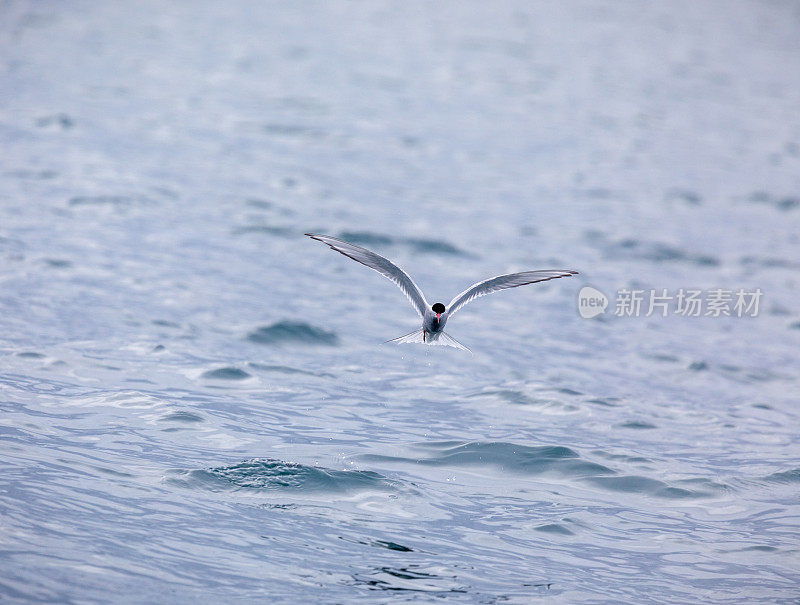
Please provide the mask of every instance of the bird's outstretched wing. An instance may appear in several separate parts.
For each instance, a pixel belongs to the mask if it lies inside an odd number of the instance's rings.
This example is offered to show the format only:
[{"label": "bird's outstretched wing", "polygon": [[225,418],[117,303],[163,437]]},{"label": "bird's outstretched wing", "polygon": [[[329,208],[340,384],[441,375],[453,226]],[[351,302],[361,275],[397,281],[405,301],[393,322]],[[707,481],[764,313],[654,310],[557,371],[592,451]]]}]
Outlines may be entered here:
[{"label": "bird's outstretched wing", "polygon": [[424,316],[426,310],[428,306],[424,296],[419,288],[405,272],[393,263],[379,255],[366,249],[330,236],[306,233],[311,238],[325,243],[332,249],[377,271],[392,281],[405,293],[420,316]]},{"label": "bird's outstretched wing", "polygon": [[498,276],[474,284],[456,296],[447,307],[448,317],[452,315],[465,305],[476,298],[501,290],[558,278],[576,275],[577,271],[567,270],[536,270]]}]

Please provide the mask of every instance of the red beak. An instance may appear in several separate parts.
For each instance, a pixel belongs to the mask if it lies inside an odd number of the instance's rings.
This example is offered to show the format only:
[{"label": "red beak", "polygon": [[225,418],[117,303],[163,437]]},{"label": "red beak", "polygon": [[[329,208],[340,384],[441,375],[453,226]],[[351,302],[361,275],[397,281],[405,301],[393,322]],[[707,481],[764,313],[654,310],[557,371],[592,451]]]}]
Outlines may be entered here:
[{"label": "red beak", "polygon": [[439,322],[441,313],[438,313],[436,314],[437,318],[437,323]]}]

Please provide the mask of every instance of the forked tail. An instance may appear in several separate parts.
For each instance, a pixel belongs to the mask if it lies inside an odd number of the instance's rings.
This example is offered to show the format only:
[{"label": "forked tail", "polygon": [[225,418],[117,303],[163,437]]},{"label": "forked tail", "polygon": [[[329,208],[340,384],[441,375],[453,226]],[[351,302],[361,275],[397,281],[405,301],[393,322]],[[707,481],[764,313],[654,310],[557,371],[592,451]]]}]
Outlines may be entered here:
[{"label": "forked tail", "polygon": [[386,341],[386,343],[423,343],[427,340],[424,334],[424,331],[421,327],[420,329],[399,337]]},{"label": "forked tail", "polygon": [[474,353],[467,347],[448,334],[442,331],[443,332],[438,333],[438,338],[429,342],[429,344],[435,345],[448,346],[452,347],[469,352],[470,354]]},{"label": "forked tail", "polygon": [[433,333],[425,331],[421,328],[415,331],[388,341],[393,343],[422,343],[431,345],[446,346],[452,347],[472,353],[470,349],[446,333],[444,332]]}]

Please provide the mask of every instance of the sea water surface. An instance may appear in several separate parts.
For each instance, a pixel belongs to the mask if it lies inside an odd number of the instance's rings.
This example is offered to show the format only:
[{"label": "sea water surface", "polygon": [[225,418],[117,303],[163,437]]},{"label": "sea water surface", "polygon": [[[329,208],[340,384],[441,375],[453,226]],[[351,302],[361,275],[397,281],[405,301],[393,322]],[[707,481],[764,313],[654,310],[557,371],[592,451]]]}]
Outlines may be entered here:
[{"label": "sea water surface", "polygon": [[[18,2],[0,4],[0,600],[7,602],[533,602],[795,602],[800,594],[800,77],[800,12],[795,2],[346,3]],[[575,268],[581,275],[505,292],[473,302],[448,323],[448,331],[475,351],[381,344],[418,326],[414,311],[390,281],[302,236],[308,230],[340,236],[392,258],[411,273],[432,301],[444,302],[474,281],[496,274],[536,268]],[[675,293],[680,289],[763,290],[758,317],[615,316],[615,296],[622,289]],[[577,292],[589,284],[610,298],[607,312],[589,321],[578,314]]]}]

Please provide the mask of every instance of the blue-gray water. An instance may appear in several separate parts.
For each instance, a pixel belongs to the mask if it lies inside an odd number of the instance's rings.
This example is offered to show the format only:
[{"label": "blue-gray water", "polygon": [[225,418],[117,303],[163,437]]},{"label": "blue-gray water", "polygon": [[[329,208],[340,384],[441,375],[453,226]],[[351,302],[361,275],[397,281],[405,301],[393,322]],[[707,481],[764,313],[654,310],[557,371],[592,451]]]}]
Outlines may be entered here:
[{"label": "blue-gray water", "polygon": [[[800,353],[800,12],[795,2],[378,3],[4,2],[0,15],[0,600],[75,602],[331,602],[441,599],[456,602],[795,602],[800,594]],[[508,291],[474,302],[451,320],[447,330],[476,352],[380,344],[417,327],[414,311],[390,281],[302,236],[306,230],[341,235],[393,258],[412,273],[432,301],[445,301],[478,278],[528,268],[576,268],[580,276]],[[587,283],[612,296],[618,289],[762,289],[759,317],[620,317],[580,318],[576,293]]]}]

